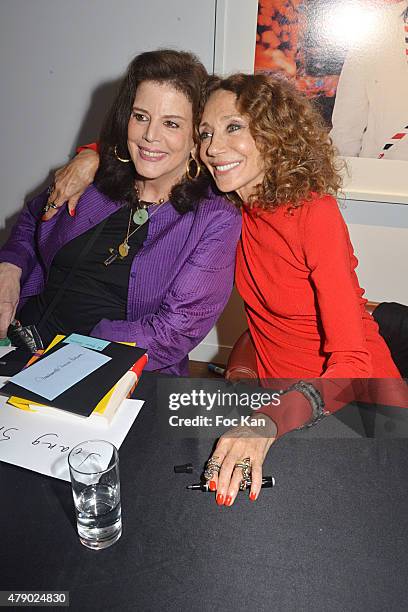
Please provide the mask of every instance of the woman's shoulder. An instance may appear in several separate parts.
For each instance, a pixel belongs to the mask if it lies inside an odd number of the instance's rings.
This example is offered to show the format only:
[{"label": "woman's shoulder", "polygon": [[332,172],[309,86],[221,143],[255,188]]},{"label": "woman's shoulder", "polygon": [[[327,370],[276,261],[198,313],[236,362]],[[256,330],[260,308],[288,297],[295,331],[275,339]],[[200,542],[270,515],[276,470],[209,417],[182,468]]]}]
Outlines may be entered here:
[{"label": "woman's shoulder", "polygon": [[217,194],[210,188],[204,198],[199,203],[197,207],[199,214],[205,217],[210,217],[215,214],[220,215],[226,218],[237,219],[241,219],[241,211],[237,206],[221,194]]},{"label": "woman's shoulder", "polygon": [[112,199],[101,191],[94,183],[93,183],[88,186],[79,199],[78,204],[79,208],[89,211],[95,210],[96,211],[110,211],[111,214],[116,211],[119,206],[121,206],[121,202]]},{"label": "woman's shoulder", "polygon": [[350,247],[350,240],[347,227],[337,201],[332,195],[313,195],[304,205],[302,213],[302,221],[299,225],[299,235],[305,252],[309,253],[309,262],[313,261],[311,255],[319,252],[320,254],[337,252],[343,255]]},{"label": "woman's shoulder", "polygon": [[304,247],[310,247],[314,249],[317,244],[321,245],[331,240],[336,236],[343,235],[347,232],[345,223],[337,201],[331,194],[311,194],[311,197],[304,201],[302,204],[295,212],[298,216],[298,227],[299,237]]},{"label": "woman's shoulder", "polygon": [[322,224],[330,223],[337,219],[342,219],[342,217],[338,203],[334,196],[327,194],[320,195],[318,194],[312,193],[310,198],[302,202],[302,206],[300,208],[302,216],[307,223]]},{"label": "woman's shoulder", "polygon": [[95,200],[99,199],[110,203],[116,203],[106,195],[99,190],[95,183],[91,183],[86,189],[81,196],[79,200]]},{"label": "woman's shoulder", "polygon": [[322,194],[312,193],[309,198],[303,201],[302,204],[305,208],[309,208],[320,209],[325,208],[331,210],[338,209],[338,203],[336,199],[333,195],[329,194]]}]

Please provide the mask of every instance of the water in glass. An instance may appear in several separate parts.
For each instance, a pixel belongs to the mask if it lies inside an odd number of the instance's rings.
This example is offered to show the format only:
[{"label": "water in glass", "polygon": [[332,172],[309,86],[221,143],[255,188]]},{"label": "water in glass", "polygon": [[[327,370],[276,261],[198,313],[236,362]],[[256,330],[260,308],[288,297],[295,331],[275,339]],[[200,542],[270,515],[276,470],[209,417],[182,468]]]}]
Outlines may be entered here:
[{"label": "water in glass", "polygon": [[78,496],[74,496],[77,515],[77,527],[81,542],[86,546],[96,549],[100,549],[109,546],[119,539],[122,531],[121,510],[119,486],[113,486],[105,484],[94,484],[84,488]]}]

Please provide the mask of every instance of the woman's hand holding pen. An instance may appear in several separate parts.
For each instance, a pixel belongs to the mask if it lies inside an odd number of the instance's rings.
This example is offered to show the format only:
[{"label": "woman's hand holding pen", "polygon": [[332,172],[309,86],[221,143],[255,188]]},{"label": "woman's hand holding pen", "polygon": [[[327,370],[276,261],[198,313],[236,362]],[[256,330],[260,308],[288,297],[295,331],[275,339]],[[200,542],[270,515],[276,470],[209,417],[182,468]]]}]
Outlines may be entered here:
[{"label": "woman's hand holding pen", "polygon": [[234,502],[239,490],[243,476],[242,467],[236,467],[236,463],[241,463],[246,459],[250,459],[251,479],[250,493],[249,497],[252,501],[256,500],[260,492],[262,483],[262,465],[270,447],[276,439],[277,429],[275,424],[269,417],[264,414],[253,413],[251,417],[252,426],[242,426],[233,428],[227,431],[219,440],[211,458],[217,464],[221,466],[218,475],[215,470],[209,482],[209,488],[216,492],[216,500],[219,505],[231,506]]},{"label": "woman's hand holding pen", "polygon": [[13,264],[5,262],[1,262],[0,265],[0,338],[6,338],[8,328],[15,315],[20,295],[20,281],[22,270],[17,266]]},{"label": "woman's hand holding pen", "polygon": [[60,207],[66,202],[68,207],[68,211],[71,216],[75,216],[75,209],[80,198],[88,186],[92,183],[99,165],[99,155],[93,150],[86,149],[82,151],[66,165],[56,171],[54,187],[48,198],[48,202],[53,204],[57,207],[50,208],[43,216],[42,221],[49,221],[57,212]]}]

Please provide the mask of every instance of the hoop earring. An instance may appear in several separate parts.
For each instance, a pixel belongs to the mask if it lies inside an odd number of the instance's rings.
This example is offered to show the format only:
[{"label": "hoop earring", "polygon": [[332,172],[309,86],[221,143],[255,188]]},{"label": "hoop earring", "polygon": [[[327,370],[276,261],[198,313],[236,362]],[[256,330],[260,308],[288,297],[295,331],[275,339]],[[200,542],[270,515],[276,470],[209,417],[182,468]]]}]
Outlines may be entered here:
[{"label": "hoop earring", "polygon": [[[201,172],[201,167],[199,163],[191,156],[187,162],[186,167],[186,175],[189,180],[194,180],[198,178]],[[191,172],[190,165],[192,161],[196,165],[196,169],[194,177]]]},{"label": "hoop earring", "polygon": [[117,145],[115,145],[114,150],[114,154],[116,159],[121,162],[124,163],[128,163],[132,161],[133,160],[129,159],[122,158],[118,155],[117,150]]}]

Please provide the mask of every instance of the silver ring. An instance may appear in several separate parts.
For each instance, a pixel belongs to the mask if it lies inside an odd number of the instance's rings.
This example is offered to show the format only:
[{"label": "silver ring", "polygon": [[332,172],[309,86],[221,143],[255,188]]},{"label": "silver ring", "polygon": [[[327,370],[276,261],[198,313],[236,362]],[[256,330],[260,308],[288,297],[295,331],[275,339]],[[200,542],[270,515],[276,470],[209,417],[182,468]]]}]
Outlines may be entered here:
[{"label": "silver ring", "polygon": [[58,205],[54,202],[47,202],[44,207],[43,210],[44,215],[46,213],[51,209],[57,209],[58,207]]},{"label": "silver ring", "polygon": [[245,468],[245,470],[249,469],[250,472],[251,467],[250,458],[248,457],[246,458],[245,458],[236,462],[234,467],[240,468],[244,470]]},{"label": "silver ring", "polygon": [[251,479],[251,469],[250,458],[248,457],[237,462],[234,467],[242,470],[242,478],[240,484],[240,490],[245,490],[247,486]]},{"label": "silver ring", "polygon": [[250,481],[243,479],[240,481],[239,490],[241,491],[245,491]]},{"label": "silver ring", "polygon": [[206,468],[203,475],[204,475],[205,480],[211,480],[214,474],[215,473],[219,473],[221,468],[221,464],[220,464],[215,460],[219,458],[217,457],[211,457],[208,461],[206,465]]}]

